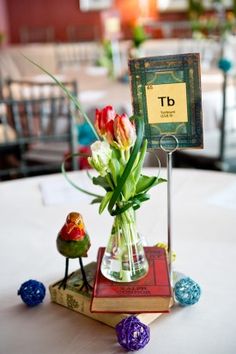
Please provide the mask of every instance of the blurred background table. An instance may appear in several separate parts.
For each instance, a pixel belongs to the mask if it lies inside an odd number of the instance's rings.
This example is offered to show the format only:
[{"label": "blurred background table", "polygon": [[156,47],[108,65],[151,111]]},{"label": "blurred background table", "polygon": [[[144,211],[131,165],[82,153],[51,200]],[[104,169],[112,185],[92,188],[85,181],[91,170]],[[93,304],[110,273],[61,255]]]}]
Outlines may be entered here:
[{"label": "blurred background table", "polygon": [[[117,343],[114,329],[70,310],[50,302],[48,289],[44,303],[34,308],[27,308],[17,295],[17,291],[22,283],[29,279],[36,279],[43,282],[46,286],[63,277],[64,267],[64,258],[57,252],[55,243],[57,234],[69,211],[79,211],[83,216],[92,243],[85,264],[95,260],[98,248],[106,245],[112,222],[112,218],[106,212],[99,216],[97,205],[89,205],[90,199],[74,189],[66,182],[61,174],[57,174],[0,183],[1,231],[0,266],[0,352],[6,354],[32,354],[99,353],[103,354],[124,352]],[[178,306],[174,307],[170,314],[165,314],[151,324],[151,340],[141,353],[222,354],[232,354],[236,352],[235,321],[236,313],[235,304],[236,286],[233,274],[236,263],[236,239],[235,235],[236,223],[236,175],[210,171],[173,169],[173,247],[177,254],[175,269],[184,272],[200,284],[202,288],[202,295],[199,303],[191,307],[182,308]],[[167,239],[166,212],[166,185],[163,184],[151,190],[151,200],[144,204],[137,214],[138,228],[150,246]],[[70,173],[71,179],[85,188],[93,188],[84,171]],[[75,259],[71,264],[70,272],[78,267],[78,263]],[[147,174],[157,173],[157,169],[146,169]],[[161,173],[164,178],[166,170]]]},{"label": "blurred background table", "polygon": [[[96,107],[101,108],[107,105],[112,105],[121,112],[125,111],[128,115],[132,115],[132,102],[131,91],[128,74],[126,80],[116,79],[109,77],[105,68],[91,65],[79,65],[78,67],[68,68],[63,70],[55,76],[60,80],[67,81],[76,80],[78,85],[79,98],[83,107],[90,115],[91,119],[95,118],[93,115]],[[222,109],[222,93],[223,77],[222,73],[218,68],[205,70],[202,67],[201,77],[204,126],[204,130],[219,129],[221,123]],[[234,82],[230,78],[228,88],[227,102],[230,107],[234,106],[236,95],[236,88],[233,86]],[[26,78],[36,82],[44,82],[50,79],[45,73],[32,76],[26,76]],[[234,118],[235,112],[235,108],[227,116],[228,125],[236,126]]]}]

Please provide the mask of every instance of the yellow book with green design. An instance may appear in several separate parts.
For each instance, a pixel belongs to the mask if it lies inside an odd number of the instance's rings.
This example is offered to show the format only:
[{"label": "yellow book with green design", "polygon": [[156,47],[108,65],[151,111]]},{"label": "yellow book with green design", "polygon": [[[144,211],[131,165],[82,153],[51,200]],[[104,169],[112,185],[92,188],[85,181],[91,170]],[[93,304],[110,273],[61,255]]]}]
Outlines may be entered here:
[{"label": "yellow book with green design", "polygon": [[[51,297],[51,301],[67,308],[113,327],[118,323],[124,318],[130,316],[129,314],[119,313],[95,313],[90,311],[91,301],[92,296],[91,292],[79,290],[83,283],[82,276],[80,269],[79,269],[69,275],[66,287],[67,288],[59,287],[62,281],[60,280],[54,283],[49,286],[49,289]],[[96,271],[97,263],[93,262],[85,266],[85,270],[88,281],[93,286]],[[161,316],[161,313],[142,313],[137,315],[140,321],[145,324],[149,324],[157,318]]]}]

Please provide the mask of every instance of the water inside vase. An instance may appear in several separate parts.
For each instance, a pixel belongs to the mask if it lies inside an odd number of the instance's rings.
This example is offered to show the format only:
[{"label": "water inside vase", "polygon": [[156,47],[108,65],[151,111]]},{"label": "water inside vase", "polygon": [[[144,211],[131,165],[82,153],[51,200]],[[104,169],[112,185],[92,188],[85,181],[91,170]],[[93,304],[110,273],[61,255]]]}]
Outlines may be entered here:
[{"label": "water inside vase", "polygon": [[109,279],[113,281],[120,282],[128,282],[135,281],[143,277],[147,274],[148,270],[148,263],[146,258],[141,240],[134,245],[130,246],[126,246],[126,249],[121,249],[113,245],[115,247],[107,247],[104,254],[101,266],[101,271],[104,276]]}]

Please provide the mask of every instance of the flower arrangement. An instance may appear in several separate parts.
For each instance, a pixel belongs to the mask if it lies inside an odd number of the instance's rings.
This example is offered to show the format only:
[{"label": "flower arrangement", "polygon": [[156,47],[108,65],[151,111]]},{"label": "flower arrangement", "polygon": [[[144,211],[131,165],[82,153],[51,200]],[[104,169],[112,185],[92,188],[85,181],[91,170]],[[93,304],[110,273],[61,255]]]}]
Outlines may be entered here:
[{"label": "flower arrangement", "polygon": [[[120,214],[132,206],[135,209],[139,208],[141,203],[149,199],[148,190],[155,185],[163,181],[161,178],[155,177],[144,176],[141,171],[147,147],[147,140],[143,141],[143,124],[141,119],[129,118],[125,113],[121,115],[117,114],[112,106],[108,106],[101,110],[96,109],[95,125],[96,131],[100,139],[94,142],[91,146],[92,155],[88,159],[89,164],[98,172],[99,176],[93,178],[93,183],[104,188],[106,192],[105,196],[101,198],[100,203],[99,212],[101,213],[108,204],[108,209],[111,215],[115,215]],[[138,132],[137,136],[136,129],[135,121],[139,121]]]},{"label": "flower arrangement", "polygon": [[135,48],[139,48],[148,38],[148,35],[145,29],[142,25],[137,23],[137,25],[136,23],[132,29],[132,39],[133,45]]},{"label": "flower arrangement", "polygon": [[114,62],[113,57],[112,44],[110,40],[104,40],[102,43],[101,52],[100,56],[97,61],[96,64],[99,66],[106,68],[109,76],[113,78],[114,76],[114,66],[113,68]]},{"label": "flower arrangement", "polygon": [[148,191],[153,187],[165,181],[157,176],[147,176],[142,173],[142,169],[147,149],[147,140],[143,139],[144,129],[144,122],[142,118],[137,116],[128,117],[126,114],[117,114],[112,106],[107,106],[100,110],[96,109],[95,125],[94,127],[89,118],[83,110],[77,98],[70,93],[63,85],[60,81],[43,68],[30,60],[33,64],[37,66],[52,78],[76,106],[87,121],[94,133],[97,139],[91,146],[91,155],[88,159],[89,164],[97,171],[98,176],[94,177],[90,176],[93,184],[102,187],[105,192],[105,195],[99,195],[81,188],[69,180],[63,164],[62,169],[65,176],[72,185],[79,190],[93,197],[92,203],[99,203],[99,213],[101,213],[107,208],[110,214],[114,217],[114,221],[111,234],[102,264],[102,271],[105,276],[116,281],[133,281],[143,276],[147,273],[148,267],[141,239],[136,229],[135,211],[146,201],[150,198]]}]

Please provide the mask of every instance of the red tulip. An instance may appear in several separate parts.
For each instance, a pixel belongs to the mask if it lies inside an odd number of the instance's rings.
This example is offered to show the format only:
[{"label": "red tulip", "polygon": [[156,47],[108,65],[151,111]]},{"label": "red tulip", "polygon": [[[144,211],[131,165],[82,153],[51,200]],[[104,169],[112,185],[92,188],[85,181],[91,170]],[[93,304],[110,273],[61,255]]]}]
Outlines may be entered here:
[{"label": "red tulip", "polygon": [[117,141],[121,149],[127,150],[132,146],[133,146],[136,139],[136,132],[134,124],[130,121],[129,117],[125,114],[121,114],[123,115],[116,115],[116,117],[114,121],[114,134]]},{"label": "red tulip", "polygon": [[107,122],[106,127],[106,131],[105,135],[106,139],[110,145],[111,144],[113,143],[115,139],[114,130],[114,120],[109,120],[111,121]]},{"label": "red tulip", "polygon": [[99,135],[103,137],[106,133],[106,126],[108,122],[113,121],[116,115],[116,113],[113,107],[111,106],[107,106],[101,110],[96,109],[95,122],[95,126],[97,131]]}]

